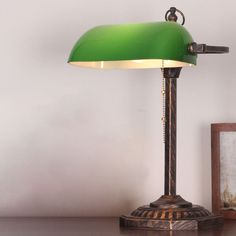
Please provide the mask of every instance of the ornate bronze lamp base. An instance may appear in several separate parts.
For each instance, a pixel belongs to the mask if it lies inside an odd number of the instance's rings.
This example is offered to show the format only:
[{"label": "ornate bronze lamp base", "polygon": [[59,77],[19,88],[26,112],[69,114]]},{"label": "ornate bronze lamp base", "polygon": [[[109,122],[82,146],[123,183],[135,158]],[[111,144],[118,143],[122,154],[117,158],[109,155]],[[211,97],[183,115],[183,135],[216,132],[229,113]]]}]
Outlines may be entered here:
[{"label": "ornate bronze lamp base", "polygon": [[163,195],[161,198],[154,202],[149,205],[140,207],[133,211],[131,215],[125,216],[120,216],[120,226],[133,229],[141,229],[164,230],[194,230],[213,227],[218,226],[223,224],[223,218],[220,216],[216,216],[211,213],[203,207],[196,205],[192,205],[192,203],[186,201],[178,195],[174,196],[168,195]]}]

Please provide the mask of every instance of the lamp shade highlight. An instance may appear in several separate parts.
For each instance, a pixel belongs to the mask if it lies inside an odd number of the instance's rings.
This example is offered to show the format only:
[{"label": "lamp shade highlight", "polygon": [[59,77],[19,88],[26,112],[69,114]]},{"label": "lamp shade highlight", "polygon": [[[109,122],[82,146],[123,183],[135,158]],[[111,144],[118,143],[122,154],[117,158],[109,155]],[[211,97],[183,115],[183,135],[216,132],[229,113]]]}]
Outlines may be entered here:
[{"label": "lamp shade highlight", "polygon": [[188,45],[194,42],[191,36],[183,26],[175,22],[155,22],[151,23],[147,23],[100,26],[93,28],[84,34],[76,43],[72,50],[68,61],[70,64],[87,67],[102,68],[144,68],[181,67],[195,65],[197,56],[195,53],[189,52]]}]

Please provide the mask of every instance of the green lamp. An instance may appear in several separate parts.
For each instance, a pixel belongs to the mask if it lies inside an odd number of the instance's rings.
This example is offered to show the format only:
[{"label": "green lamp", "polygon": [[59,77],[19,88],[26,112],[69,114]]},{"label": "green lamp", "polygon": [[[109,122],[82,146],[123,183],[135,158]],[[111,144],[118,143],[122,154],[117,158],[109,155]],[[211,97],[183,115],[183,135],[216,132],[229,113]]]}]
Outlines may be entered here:
[{"label": "green lamp", "polygon": [[[176,104],[177,80],[183,67],[196,65],[197,54],[220,53],[228,53],[230,48],[222,46],[209,46],[205,44],[196,44],[188,31],[184,28],[185,18],[182,12],[174,7],[171,7],[166,13],[164,22],[102,26],[96,27],[90,30],[81,37],[72,49],[68,62],[73,65],[95,68],[106,69],[118,68],[123,69],[161,68],[165,80],[163,92],[164,100],[164,116],[163,120],[165,135],[165,175],[164,194],[158,199],[148,205],[141,206],[135,210],[129,215],[124,215],[120,217],[120,226],[126,228],[162,230],[191,230],[212,227],[223,223],[222,217],[211,213],[201,206],[195,205],[185,200],[179,195],[176,194]],[[176,13],[180,14],[183,20],[181,24],[177,23],[178,18]]]}]

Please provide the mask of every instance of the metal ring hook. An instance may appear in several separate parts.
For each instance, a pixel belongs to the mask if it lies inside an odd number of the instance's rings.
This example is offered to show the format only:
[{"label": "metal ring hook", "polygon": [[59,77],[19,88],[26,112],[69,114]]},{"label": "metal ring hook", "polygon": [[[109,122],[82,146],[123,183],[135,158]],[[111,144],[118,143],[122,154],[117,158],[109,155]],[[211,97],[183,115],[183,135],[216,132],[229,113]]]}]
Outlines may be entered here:
[{"label": "metal ring hook", "polygon": [[165,16],[165,20],[168,21],[173,21],[177,22],[178,18],[176,14],[177,11],[180,15],[181,15],[183,20],[182,21],[181,25],[184,25],[185,21],[185,17],[183,13],[181,11],[174,7],[172,7],[166,12]]}]

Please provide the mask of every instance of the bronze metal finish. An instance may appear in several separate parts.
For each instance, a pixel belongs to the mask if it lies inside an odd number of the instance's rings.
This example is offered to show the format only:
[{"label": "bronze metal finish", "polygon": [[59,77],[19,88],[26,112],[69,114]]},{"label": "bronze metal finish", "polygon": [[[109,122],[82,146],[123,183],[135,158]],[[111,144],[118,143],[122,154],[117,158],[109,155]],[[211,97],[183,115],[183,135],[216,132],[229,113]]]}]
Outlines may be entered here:
[{"label": "bronze metal finish", "polygon": [[184,25],[185,21],[185,17],[183,13],[181,11],[174,7],[172,7],[166,12],[165,16],[165,20],[168,21],[173,21],[177,22],[178,18],[176,14],[176,12],[180,13],[180,14],[182,17],[182,25]]},{"label": "bronze metal finish", "polygon": [[[228,53],[229,51],[229,47],[221,46],[212,46],[204,44],[197,44],[195,41],[188,46],[188,50],[190,53],[199,54],[211,54]],[[178,21],[178,17],[176,14],[177,11],[182,17],[182,21],[181,25],[184,25],[185,21],[185,17],[183,13],[178,9],[174,7],[172,7],[166,12],[165,16],[165,20],[168,21],[172,21],[176,22]]]},{"label": "bronze metal finish", "polygon": [[165,113],[165,191],[165,195],[176,195],[176,87],[177,79],[173,74],[171,79],[171,77],[167,77],[167,71],[171,71],[168,73],[174,73],[176,69],[175,68],[171,69],[166,68],[164,69],[165,85],[165,108],[166,106]]},{"label": "bronze metal finish", "polygon": [[164,209],[183,208],[187,208],[192,207],[192,203],[189,202],[185,200],[179,195],[162,195],[159,199],[151,203],[150,202],[150,207],[154,207],[158,209]]},{"label": "bronze metal finish", "polygon": [[188,46],[188,48],[189,52],[197,54],[211,54],[228,53],[229,51],[229,47],[221,46],[211,46],[204,44],[198,44],[194,42],[192,43]]},{"label": "bronze metal finish", "polygon": [[[122,216],[120,219],[120,225],[123,229],[124,226],[126,229],[133,229],[156,230],[196,230],[214,228],[218,227],[223,225],[223,218],[218,216],[211,215],[207,216],[199,216],[205,213],[205,209],[197,206],[195,208],[191,208],[191,211],[182,212],[179,208],[178,211],[170,211],[160,213],[156,211],[152,212],[150,215],[154,214],[159,215],[163,218],[157,219],[146,216],[150,213],[145,211],[145,217],[127,216]],[[171,218],[173,215],[188,216],[185,218],[176,219]],[[186,235],[189,235],[186,233],[185,231]]]}]

